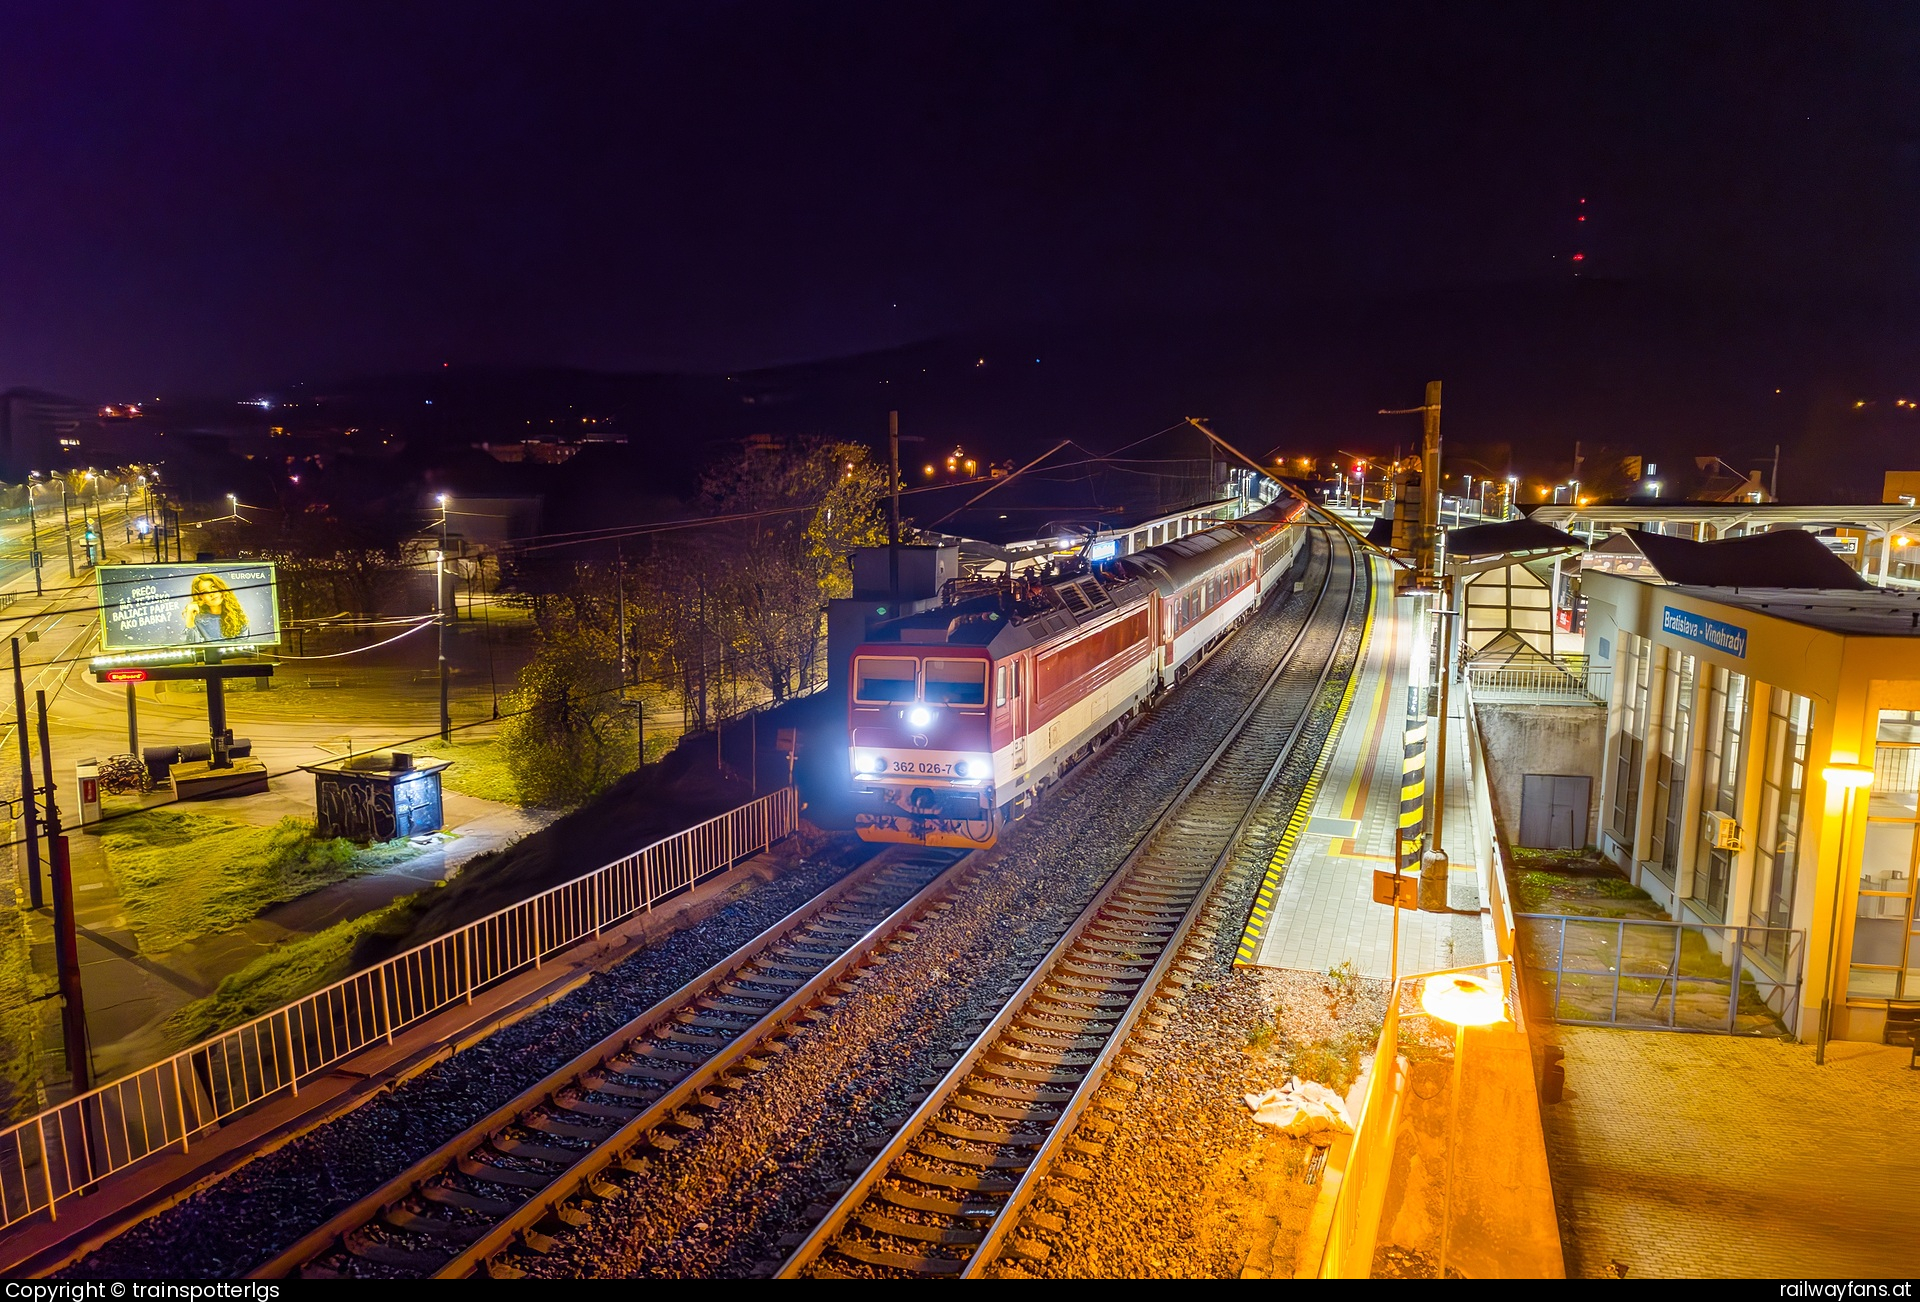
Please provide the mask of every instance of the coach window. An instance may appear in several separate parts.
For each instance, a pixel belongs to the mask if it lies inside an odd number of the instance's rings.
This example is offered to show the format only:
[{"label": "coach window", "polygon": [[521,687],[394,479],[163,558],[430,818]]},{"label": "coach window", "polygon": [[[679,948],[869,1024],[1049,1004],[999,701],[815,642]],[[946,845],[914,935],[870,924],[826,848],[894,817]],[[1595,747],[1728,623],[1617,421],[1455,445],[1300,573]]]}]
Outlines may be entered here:
[{"label": "coach window", "polygon": [[966,706],[985,706],[987,661],[974,659],[946,660],[930,659],[925,662],[925,698],[928,702]]},{"label": "coach window", "polygon": [[878,704],[909,702],[915,699],[917,661],[909,658],[858,657],[855,664],[856,702]]}]

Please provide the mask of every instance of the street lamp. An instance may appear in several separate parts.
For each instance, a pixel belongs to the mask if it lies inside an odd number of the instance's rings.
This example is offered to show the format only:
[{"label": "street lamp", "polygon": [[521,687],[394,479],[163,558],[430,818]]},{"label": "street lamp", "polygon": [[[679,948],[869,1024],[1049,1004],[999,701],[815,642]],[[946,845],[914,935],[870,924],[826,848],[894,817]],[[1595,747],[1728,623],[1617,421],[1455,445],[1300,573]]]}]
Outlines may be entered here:
[{"label": "street lamp", "polygon": [[1517,476],[1509,474],[1506,478],[1508,489],[1507,509],[1504,518],[1511,519],[1517,512]]},{"label": "street lamp", "polygon": [[1506,1020],[1504,995],[1489,980],[1465,973],[1452,973],[1427,977],[1421,993],[1421,1008],[1432,1017],[1456,1026],[1452,1087],[1450,1095],[1442,1229],[1436,1277],[1445,1280],[1451,1223],[1451,1199],[1459,1101],[1463,1087],[1463,1066],[1467,1027],[1486,1026]]},{"label": "street lamp", "polygon": [[1868,765],[1835,762],[1822,768],[1822,776],[1830,788],[1837,787],[1843,791],[1843,818],[1835,878],[1836,882],[1829,931],[1825,977],[1820,1000],[1815,1063],[1823,1066],[1831,1026],[1830,1011],[1834,984],[1840,970],[1837,953],[1839,919],[1845,896],[1845,884],[1853,874],[1849,845],[1856,793],[1871,787],[1874,772]]},{"label": "street lamp", "polygon": [[449,495],[441,492],[436,499],[440,509],[440,546],[436,553],[435,611],[438,625],[438,649],[437,654],[440,685],[440,730],[442,743],[450,743],[450,678],[446,647],[447,615],[444,583]]},{"label": "street lamp", "polygon": [[26,490],[30,530],[30,558],[34,572],[36,587],[36,596],[44,596],[41,571],[42,559],[38,544],[37,523],[34,508],[34,490],[37,486],[38,472],[30,472],[27,479]]},{"label": "street lamp", "polygon": [[74,561],[70,528],[70,516],[68,508],[69,488],[68,477],[64,472],[60,477],[60,484],[62,491],[63,534],[65,538],[70,577],[70,581],[77,578]]}]

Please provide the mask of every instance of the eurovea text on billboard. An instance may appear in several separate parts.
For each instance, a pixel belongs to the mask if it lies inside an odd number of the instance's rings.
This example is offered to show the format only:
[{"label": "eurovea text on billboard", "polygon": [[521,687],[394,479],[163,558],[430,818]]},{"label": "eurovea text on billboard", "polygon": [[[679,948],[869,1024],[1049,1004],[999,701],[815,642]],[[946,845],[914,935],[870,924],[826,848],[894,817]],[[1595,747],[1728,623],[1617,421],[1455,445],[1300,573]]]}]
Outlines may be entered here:
[{"label": "eurovea text on billboard", "polygon": [[1662,630],[1679,637],[1743,659],[1747,638],[1747,629],[1671,607],[1664,606],[1661,622]]},{"label": "eurovea text on billboard", "polygon": [[273,563],[219,562],[106,565],[97,570],[102,626],[101,651],[106,653],[173,648],[237,650],[279,645],[277,574]]}]

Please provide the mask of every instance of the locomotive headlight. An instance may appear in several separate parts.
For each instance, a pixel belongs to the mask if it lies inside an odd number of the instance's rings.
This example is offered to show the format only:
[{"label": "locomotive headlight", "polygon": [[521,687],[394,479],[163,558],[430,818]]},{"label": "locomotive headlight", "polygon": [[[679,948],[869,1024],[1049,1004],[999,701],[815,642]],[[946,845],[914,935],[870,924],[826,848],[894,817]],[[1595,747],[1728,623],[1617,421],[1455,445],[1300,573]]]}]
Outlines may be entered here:
[{"label": "locomotive headlight", "polygon": [[991,776],[991,765],[989,761],[977,760],[962,760],[955,763],[955,775],[964,779],[983,779]]},{"label": "locomotive headlight", "polygon": [[928,726],[933,722],[934,714],[932,710],[924,706],[917,706],[910,709],[907,713],[907,720],[912,726],[923,728]]},{"label": "locomotive headlight", "polygon": [[886,764],[884,757],[872,755],[860,755],[855,758],[854,765],[856,772],[866,774],[878,774],[884,771]]}]

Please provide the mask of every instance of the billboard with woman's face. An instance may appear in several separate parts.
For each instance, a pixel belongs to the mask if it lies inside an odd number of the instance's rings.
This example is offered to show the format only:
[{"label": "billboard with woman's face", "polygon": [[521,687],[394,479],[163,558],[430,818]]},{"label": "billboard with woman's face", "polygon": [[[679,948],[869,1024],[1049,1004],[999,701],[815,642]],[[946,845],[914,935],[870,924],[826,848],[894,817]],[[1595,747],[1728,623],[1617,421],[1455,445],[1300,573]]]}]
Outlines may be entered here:
[{"label": "billboard with woman's face", "polygon": [[97,570],[102,623],[101,649],[103,653],[180,648],[251,648],[276,645],[280,642],[275,568],[272,564],[223,561],[182,564],[106,565]]}]

